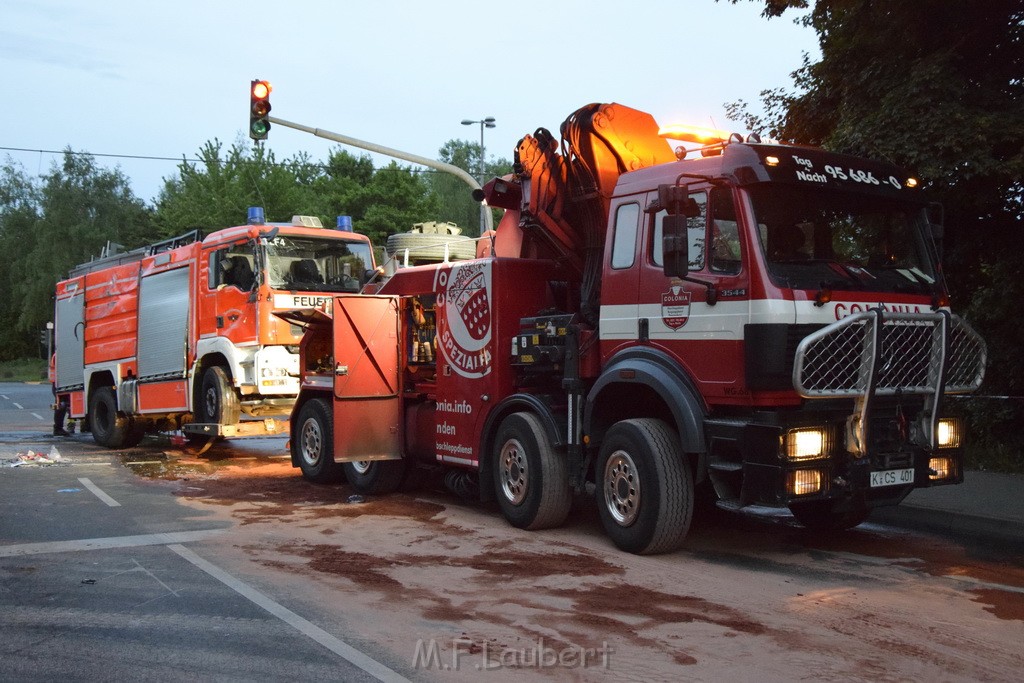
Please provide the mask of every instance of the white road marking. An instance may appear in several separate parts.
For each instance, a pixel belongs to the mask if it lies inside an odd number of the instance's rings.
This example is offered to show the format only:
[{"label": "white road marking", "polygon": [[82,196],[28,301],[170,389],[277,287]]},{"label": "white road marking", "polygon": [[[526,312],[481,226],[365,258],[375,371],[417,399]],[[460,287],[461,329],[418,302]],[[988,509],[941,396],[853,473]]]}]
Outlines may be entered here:
[{"label": "white road marking", "polygon": [[34,412],[29,413],[40,420],[44,420],[44,417]]},{"label": "white road marking", "polygon": [[15,407],[19,409],[23,409],[23,406],[20,404],[16,402],[12,402],[12,403]]},{"label": "white road marking", "polygon": [[252,602],[267,611],[360,669],[381,681],[408,682],[408,680],[397,673],[279,604],[245,583],[181,545],[173,544],[168,548]]},{"label": "white road marking", "polygon": [[119,507],[121,504],[104,492],[87,478],[79,478],[78,481],[101,500],[109,506],[114,507]]},{"label": "white road marking", "polygon": [[965,584],[981,588],[985,588],[998,590],[1015,593],[1024,593],[1024,588],[1003,584],[986,581],[965,575],[942,575],[946,578]]},{"label": "white road marking", "polygon": [[0,557],[13,557],[31,555],[145,546],[174,544],[205,540],[223,533],[224,529],[162,533],[141,535],[63,541],[31,543],[0,546]]}]

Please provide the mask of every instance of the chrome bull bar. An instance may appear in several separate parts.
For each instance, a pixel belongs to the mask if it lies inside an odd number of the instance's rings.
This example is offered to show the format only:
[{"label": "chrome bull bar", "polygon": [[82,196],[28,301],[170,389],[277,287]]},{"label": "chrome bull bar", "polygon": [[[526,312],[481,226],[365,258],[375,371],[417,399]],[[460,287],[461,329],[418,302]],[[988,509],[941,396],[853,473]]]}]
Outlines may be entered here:
[{"label": "chrome bull bar", "polygon": [[934,451],[936,445],[936,431],[943,394],[976,392],[983,381],[988,349],[981,337],[962,319],[944,310],[928,313],[895,313],[876,308],[849,316],[805,337],[797,346],[793,374],[794,389],[807,399],[855,398],[857,407],[847,422],[847,444],[853,454],[860,457],[867,453],[869,418],[872,400],[879,396],[924,395],[927,402],[916,427],[912,429],[911,440]]}]

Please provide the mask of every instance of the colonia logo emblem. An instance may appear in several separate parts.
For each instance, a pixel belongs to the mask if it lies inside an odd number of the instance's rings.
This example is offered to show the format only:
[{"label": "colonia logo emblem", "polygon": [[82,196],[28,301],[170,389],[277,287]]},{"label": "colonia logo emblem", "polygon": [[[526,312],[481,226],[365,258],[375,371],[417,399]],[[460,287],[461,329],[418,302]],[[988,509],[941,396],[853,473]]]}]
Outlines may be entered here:
[{"label": "colonia logo emblem", "polygon": [[439,269],[435,279],[436,305],[439,319],[442,315],[447,324],[440,332],[439,348],[444,358],[458,374],[467,377],[480,377],[490,372],[492,356],[488,348],[492,333],[491,261],[483,260],[453,265],[450,269]]},{"label": "colonia logo emblem", "polygon": [[691,301],[691,293],[678,286],[673,286],[666,292],[662,293],[662,318],[666,326],[674,330],[681,328],[688,320]]}]

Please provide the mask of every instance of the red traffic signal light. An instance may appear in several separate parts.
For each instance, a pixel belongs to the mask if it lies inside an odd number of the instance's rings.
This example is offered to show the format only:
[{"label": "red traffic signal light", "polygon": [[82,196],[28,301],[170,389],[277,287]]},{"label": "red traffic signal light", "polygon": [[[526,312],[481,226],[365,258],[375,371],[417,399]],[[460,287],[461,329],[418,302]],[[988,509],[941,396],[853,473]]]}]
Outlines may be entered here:
[{"label": "red traffic signal light", "polygon": [[272,88],[268,81],[255,79],[251,81],[250,96],[250,113],[249,136],[255,140],[266,140],[270,127],[270,123],[267,118],[271,109],[269,98]]}]

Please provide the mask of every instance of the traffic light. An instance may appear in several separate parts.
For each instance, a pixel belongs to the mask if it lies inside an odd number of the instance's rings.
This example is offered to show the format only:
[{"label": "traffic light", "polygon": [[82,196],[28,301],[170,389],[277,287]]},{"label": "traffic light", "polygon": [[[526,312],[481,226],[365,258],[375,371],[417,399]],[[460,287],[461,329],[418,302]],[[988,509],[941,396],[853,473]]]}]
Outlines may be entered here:
[{"label": "traffic light", "polygon": [[251,103],[250,112],[249,136],[255,140],[266,140],[270,127],[270,123],[267,118],[271,109],[269,98],[272,89],[270,83],[264,80],[255,79],[251,81],[250,98]]}]

